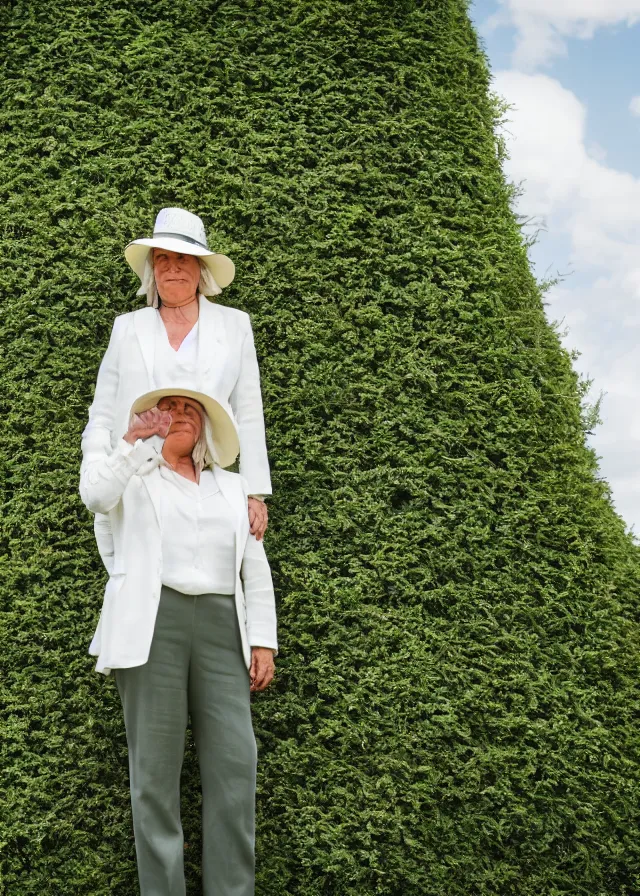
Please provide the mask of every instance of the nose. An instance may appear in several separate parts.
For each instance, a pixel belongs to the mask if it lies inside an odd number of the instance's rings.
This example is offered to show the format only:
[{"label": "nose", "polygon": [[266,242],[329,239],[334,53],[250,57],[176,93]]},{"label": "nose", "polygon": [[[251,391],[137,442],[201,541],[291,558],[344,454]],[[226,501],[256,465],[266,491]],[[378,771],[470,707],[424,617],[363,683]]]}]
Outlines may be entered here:
[{"label": "nose", "polygon": [[176,399],[172,404],[171,411],[174,416],[178,415],[182,417],[186,417],[186,412],[187,404],[185,400]]}]

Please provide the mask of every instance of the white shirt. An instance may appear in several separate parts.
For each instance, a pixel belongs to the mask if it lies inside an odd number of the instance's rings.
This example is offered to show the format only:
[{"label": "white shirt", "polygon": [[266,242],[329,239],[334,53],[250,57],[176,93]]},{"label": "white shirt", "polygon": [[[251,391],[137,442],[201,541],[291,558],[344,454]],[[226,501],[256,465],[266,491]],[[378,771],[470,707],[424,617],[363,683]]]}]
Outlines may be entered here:
[{"label": "white shirt", "polygon": [[236,522],[233,509],[222,494],[211,471],[206,469],[200,473],[200,483],[194,483],[164,465],[159,467],[164,489],[162,497],[162,584],[188,595],[215,593],[233,595],[235,590],[235,532]]},{"label": "white shirt", "polygon": [[199,329],[197,321],[184,339],[177,351],[170,345],[166,329],[159,312],[157,312],[155,336],[154,367],[154,379],[157,388],[163,388],[170,385],[193,389],[199,388],[197,381],[198,359],[198,335]]}]

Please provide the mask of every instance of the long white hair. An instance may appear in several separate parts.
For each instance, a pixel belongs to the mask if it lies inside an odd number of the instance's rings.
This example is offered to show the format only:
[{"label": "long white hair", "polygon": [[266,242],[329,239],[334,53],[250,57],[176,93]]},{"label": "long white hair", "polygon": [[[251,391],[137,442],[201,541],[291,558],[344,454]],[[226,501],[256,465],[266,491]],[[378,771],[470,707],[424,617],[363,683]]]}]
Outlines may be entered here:
[{"label": "long white hair", "polygon": [[[147,305],[158,308],[159,304],[159,297],[153,269],[153,250],[151,250],[148,255],[146,260],[140,287],[135,295],[147,295]],[[201,259],[196,256],[200,267],[200,278],[198,286],[198,292],[206,296],[218,295],[223,291],[217,283],[211,272]]]},{"label": "long white hair", "polygon": [[202,416],[202,426],[200,436],[193,449],[192,454],[192,459],[198,476],[204,467],[219,465],[219,459],[216,451],[211,424],[207,414],[203,411]]}]

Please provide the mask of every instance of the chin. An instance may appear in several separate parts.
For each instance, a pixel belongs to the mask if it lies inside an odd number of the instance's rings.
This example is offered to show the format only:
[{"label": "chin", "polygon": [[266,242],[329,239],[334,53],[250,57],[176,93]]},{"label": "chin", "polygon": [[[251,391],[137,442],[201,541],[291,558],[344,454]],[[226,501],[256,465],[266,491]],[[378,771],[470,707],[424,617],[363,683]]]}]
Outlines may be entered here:
[{"label": "chin", "polygon": [[182,447],[188,448],[191,452],[195,446],[197,440],[195,439],[192,431],[186,430],[177,430],[179,431],[169,433],[166,438],[167,441],[171,440],[174,444],[178,444]]},{"label": "chin", "polygon": [[193,297],[195,290],[183,287],[181,288],[172,288],[162,289],[162,287],[158,290],[161,300],[168,304],[179,302],[181,303]]}]

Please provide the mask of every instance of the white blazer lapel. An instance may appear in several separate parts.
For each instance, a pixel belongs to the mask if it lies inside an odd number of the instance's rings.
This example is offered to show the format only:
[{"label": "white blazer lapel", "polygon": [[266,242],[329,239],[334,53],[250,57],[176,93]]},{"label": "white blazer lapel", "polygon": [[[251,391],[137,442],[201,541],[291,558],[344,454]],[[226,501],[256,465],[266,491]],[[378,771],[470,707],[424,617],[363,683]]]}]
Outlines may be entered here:
[{"label": "white blazer lapel", "polygon": [[156,328],[157,324],[155,310],[150,307],[145,309],[142,309],[133,316],[135,329],[149,379],[149,385],[150,389],[155,388],[154,374],[155,346]]},{"label": "white blazer lapel", "polygon": [[228,353],[228,349],[224,317],[218,306],[201,295],[200,302],[198,345],[198,369],[200,380],[198,387],[203,391],[207,391],[206,384],[212,380],[210,373],[213,367],[219,370],[224,369]]},{"label": "white blazer lapel", "polygon": [[140,477],[147,490],[152,503],[160,530],[162,530],[162,486],[160,469],[157,467],[145,475]]}]

